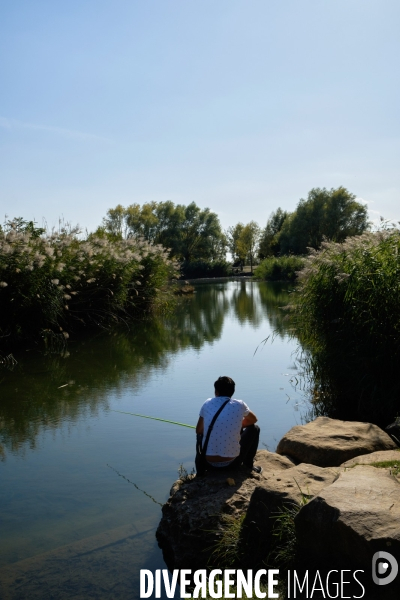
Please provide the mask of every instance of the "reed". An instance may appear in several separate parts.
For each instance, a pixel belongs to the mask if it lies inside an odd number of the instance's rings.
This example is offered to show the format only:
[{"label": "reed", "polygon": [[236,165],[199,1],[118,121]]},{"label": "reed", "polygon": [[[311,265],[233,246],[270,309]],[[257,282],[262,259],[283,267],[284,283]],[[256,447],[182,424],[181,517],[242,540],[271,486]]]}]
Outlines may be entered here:
[{"label": "reed", "polygon": [[0,345],[21,340],[37,340],[41,338],[50,343],[55,335],[68,338],[71,331],[86,326],[103,326],[140,317],[163,304],[168,297],[166,286],[168,279],[176,275],[176,264],[169,260],[166,250],[160,246],[154,246],[141,239],[112,239],[106,235],[88,235],[82,239],[78,228],[62,227],[57,231],[47,232],[21,219],[5,222],[0,231]]},{"label": "reed", "polygon": [[360,236],[349,238],[342,244],[331,242],[323,243],[320,251],[312,251],[299,275],[297,290],[292,296],[291,319],[295,332],[305,349],[301,358],[305,372],[312,382],[312,400],[316,414],[328,414],[333,417],[368,420],[385,426],[397,415],[400,384],[398,373],[400,353],[400,231],[394,228],[385,228],[381,231],[364,233]]}]

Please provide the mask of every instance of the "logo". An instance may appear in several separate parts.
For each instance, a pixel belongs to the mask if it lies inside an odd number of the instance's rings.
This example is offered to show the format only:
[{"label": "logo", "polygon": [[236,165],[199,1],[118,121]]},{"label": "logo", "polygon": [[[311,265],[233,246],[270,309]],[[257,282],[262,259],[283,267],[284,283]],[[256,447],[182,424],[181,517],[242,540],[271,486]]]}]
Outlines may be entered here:
[{"label": "logo", "polygon": [[379,551],[374,554],[372,561],[372,577],[375,584],[380,585],[386,585],[392,582],[396,577],[398,573],[398,563],[394,556],[387,552],[383,551]]}]

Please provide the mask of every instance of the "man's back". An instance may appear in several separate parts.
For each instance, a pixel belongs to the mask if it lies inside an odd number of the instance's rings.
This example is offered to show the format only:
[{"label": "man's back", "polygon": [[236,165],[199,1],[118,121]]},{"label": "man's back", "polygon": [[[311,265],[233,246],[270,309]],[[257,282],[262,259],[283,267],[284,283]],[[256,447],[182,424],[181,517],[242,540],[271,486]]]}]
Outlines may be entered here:
[{"label": "man's back", "polygon": [[[228,403],[223,409],[216,421],[208,443],[207,455],[217,455],[223,457],[235,457],[239,455],[240,449],[240,433],[243,419],[249,412],[248,406],[241,400],[230,398]],[[207,433],[208,429],[213,417],[217,411],[228,398],[223,396],[218,396],[205,401],[200,411],[200,415],[204,420],[204,437]]]},{"label": "man's back", "polygon": [[[205,470],[216,468],[236,468],[242,465],[255,469],[261,469],[252,465],[257,450],[260,430],[256,424],[257,417],[242,400],[233,399],[232,396],[235,390],[235,383],[230,377],[222,376],[214,383],[215,397],[207,399],[201,407],[198,422],[196,426],[197,442],[196,466],[198,474],[204,474]],[[216,419],[207,444],[207,435],[211,422],[218,411],[218,416]],[[204,444],[203,452],[201,449]]]}]

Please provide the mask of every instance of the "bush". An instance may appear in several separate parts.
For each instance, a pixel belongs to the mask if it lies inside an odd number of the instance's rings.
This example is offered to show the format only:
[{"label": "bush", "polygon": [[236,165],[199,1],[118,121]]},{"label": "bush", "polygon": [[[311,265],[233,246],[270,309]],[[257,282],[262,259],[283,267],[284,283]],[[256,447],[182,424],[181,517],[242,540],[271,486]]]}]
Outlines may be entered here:
[{"label": "bush", "polygon": [[400,233],[396,228],[349,238],[342,244],[332,242],[323,244],[320,251],[312,253],[306,260],[305,266],[299,276],[299,285],[294,297],[291,316],[296,333],[306,350],[305,359],[306,370],[312,375],[314,384],[313,392],[315,409],[340,418],[359,418],[386,425],[395,417],[399,409],[400,382],[398,376],[398,367],[400,359]]},{"label": "bush", "polygon": [[187,279],[204,278],[225,277],[229,275],[230,264],[222,260],[217,261],[195,260],[197,261],[185,262],[181,265],[182,278]]},{"label": "bush", "polygon": [[263,260],[255,269],[254,274],[257,278],[263,279],[269,281],[292,281],[296,279],[298,271],[300,271],[304,266],[304,257],[290,255],[289,256],[273,257],[269,257]]},{"label": "bush", "polygon": [[160,246],[154,246],[142,240],[111,240],[106,236],[91,235],[86,239],[80,239],[78,230],[62,228],[59,232],[44,233],[31,227],[21,219],[6,223],[0,231],[0,340],[4,342],[35,338],[42,336],[49,339],[62,332],[64,338],[68,337],[67,331],[83,325],[104,325],[137,316],[149,311],[163,300],[160,289],[174,273],[175,265],[167,257],[166,251]]}]

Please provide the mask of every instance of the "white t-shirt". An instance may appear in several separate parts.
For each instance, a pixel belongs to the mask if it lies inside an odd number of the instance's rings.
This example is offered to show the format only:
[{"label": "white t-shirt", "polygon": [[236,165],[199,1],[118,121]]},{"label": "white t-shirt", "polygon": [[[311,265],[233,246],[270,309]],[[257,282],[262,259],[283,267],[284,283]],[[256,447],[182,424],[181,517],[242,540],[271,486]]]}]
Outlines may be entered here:
[{"label": "white t-shirt", "polygon": [[[231,398],[229,402],[218,416],[211,433],[207,449],[207,455],[215,455],[223,457],[235,457],[239,455],[240,451],[240,434],[242,423],[242,419],[249,414],[250,410],[248,406],[241,400]],[[203,442],[204,444],[208,429],[214,415],[221,406],[228,398],[220,396],[207,399],[201,408],[200,415],[204,420],[204,427]]]}]

